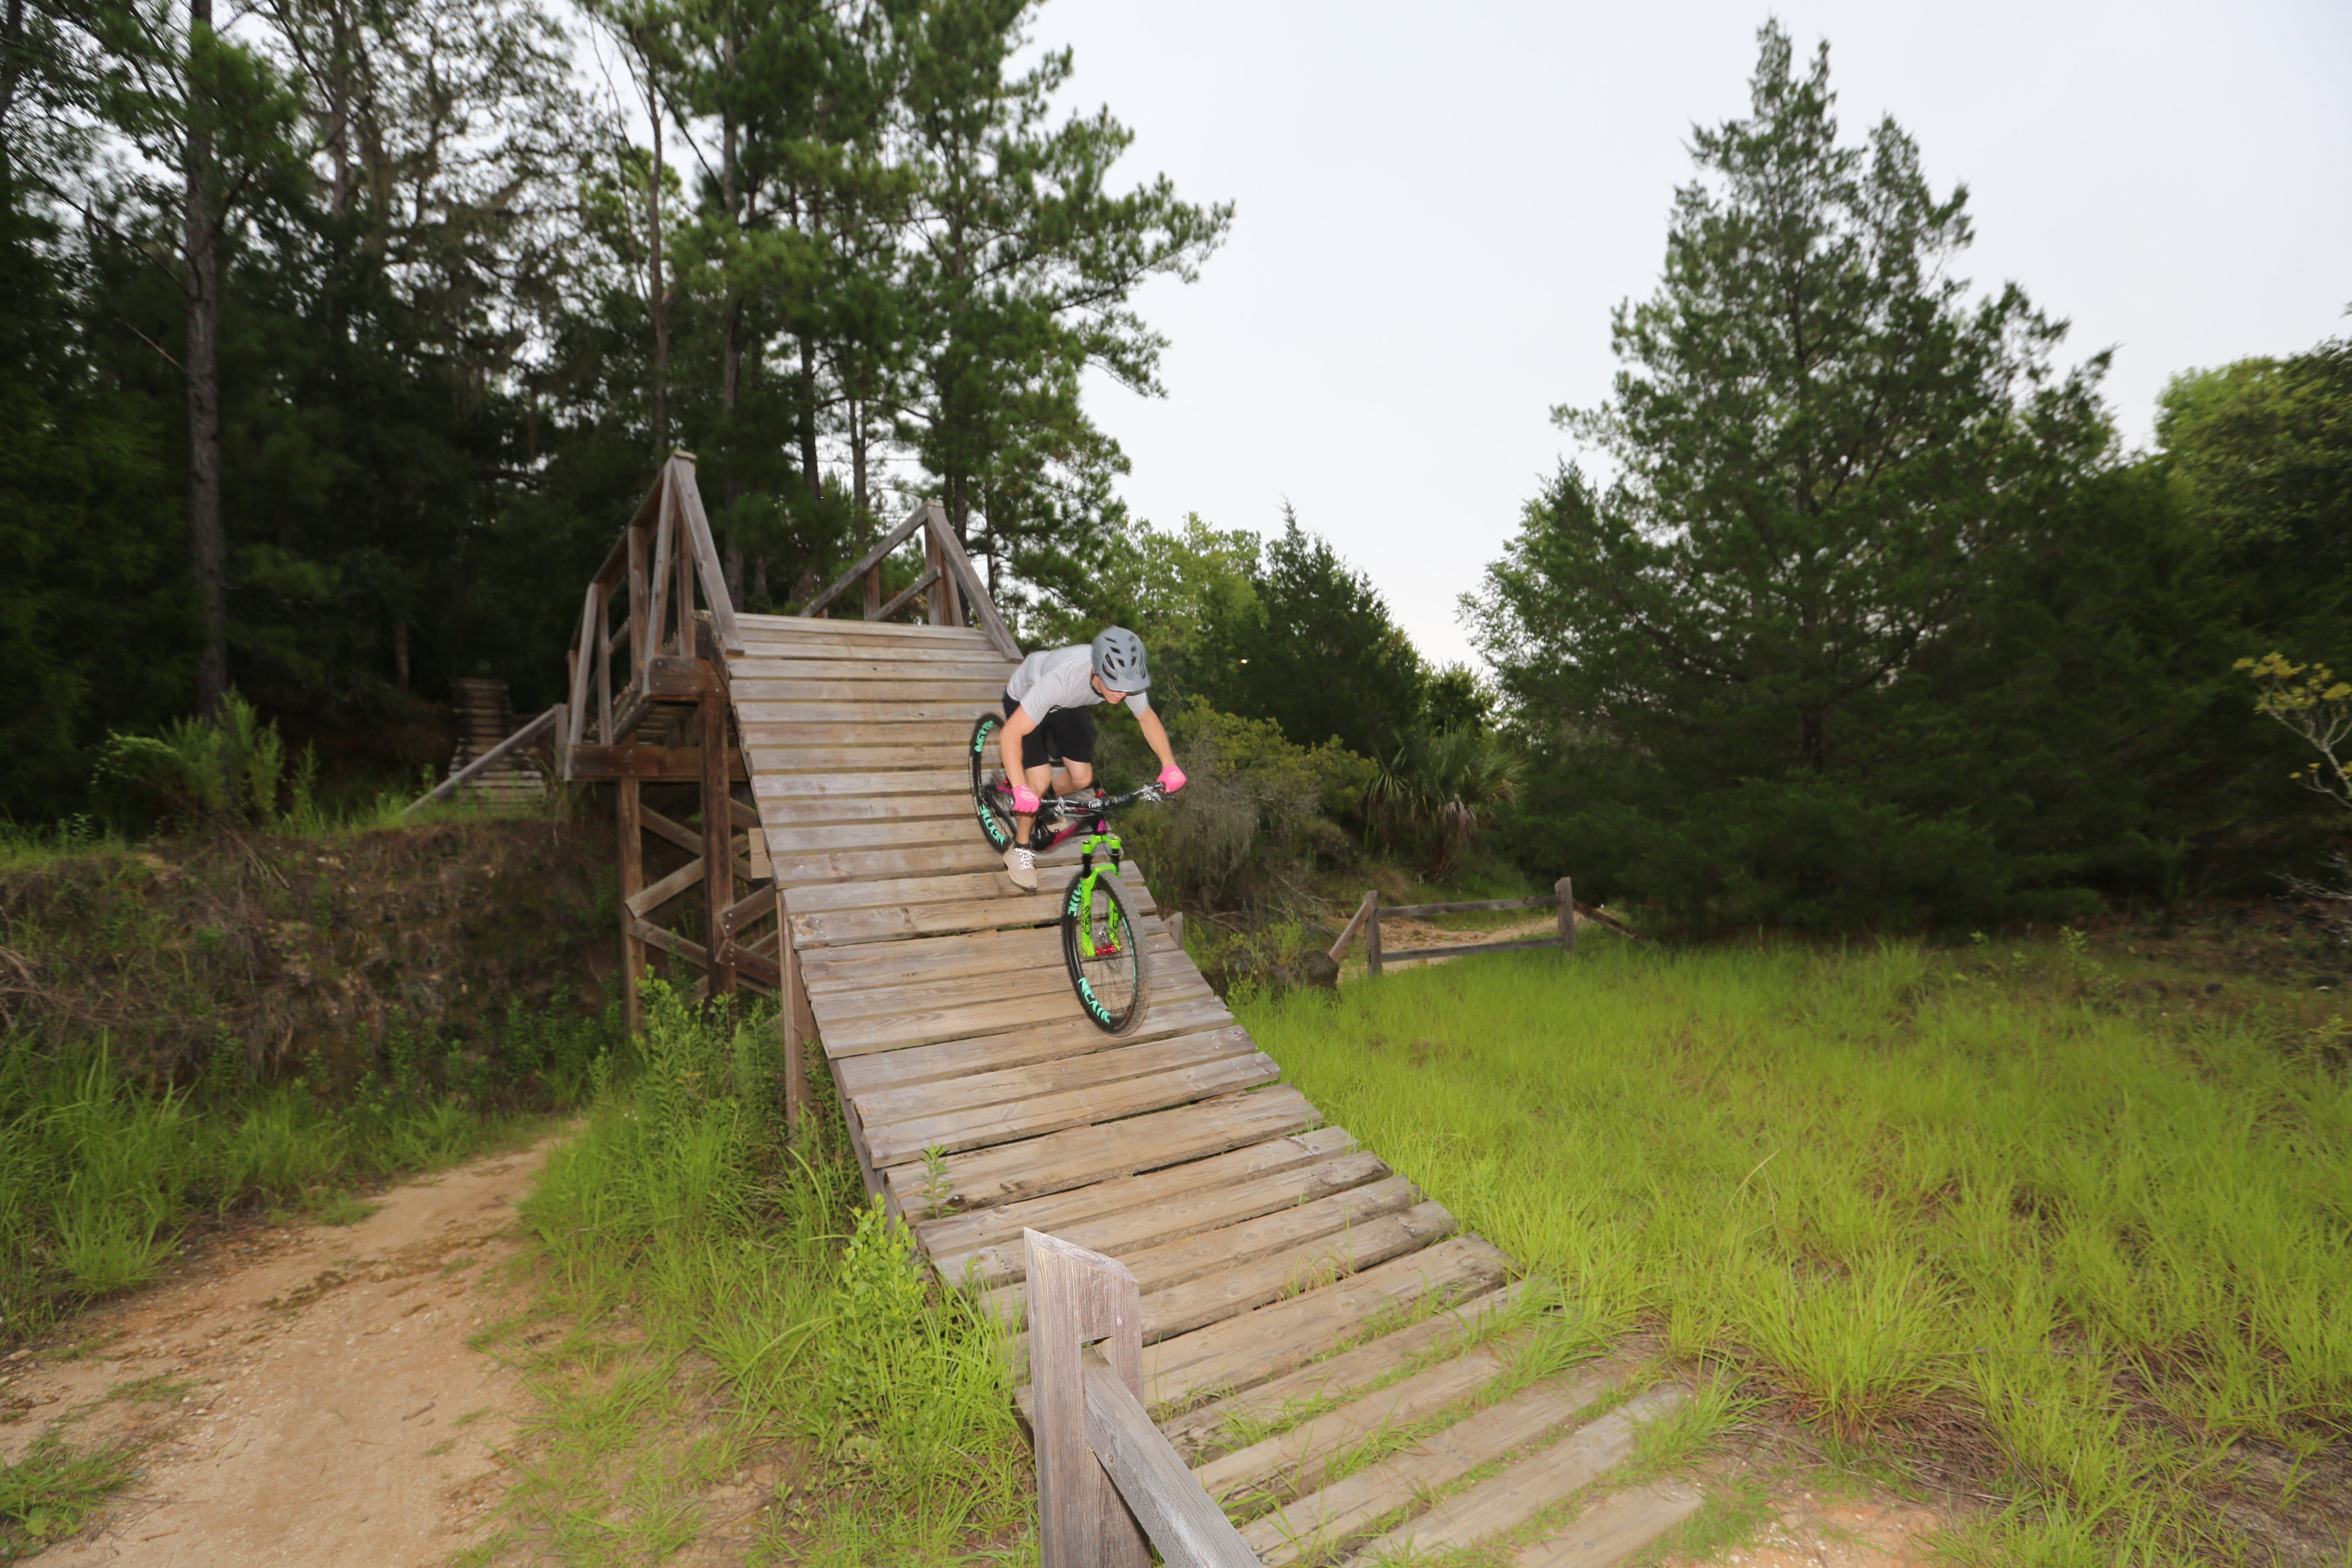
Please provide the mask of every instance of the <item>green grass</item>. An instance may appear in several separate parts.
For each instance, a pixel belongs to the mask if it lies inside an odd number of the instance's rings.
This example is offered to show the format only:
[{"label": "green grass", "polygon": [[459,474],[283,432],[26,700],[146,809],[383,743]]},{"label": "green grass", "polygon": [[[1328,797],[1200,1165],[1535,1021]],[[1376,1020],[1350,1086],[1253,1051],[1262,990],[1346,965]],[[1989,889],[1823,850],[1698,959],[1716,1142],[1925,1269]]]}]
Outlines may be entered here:
[{"label": "green grass", "polygon": [[737,1024],[698,1018],[657,985],[648,990],[646,1038],[599,1062],[594,1100],[578,1134],[554,1152],[522,1214],[536,1245],[527,1263],[537,1289],[531,1307],[482,1342],[520,1366],[535,1401],[499,1531],[469,1561],[655,1562],[716,1526],[704,1500],[719,1482],[762,1463],[781,1472],[752,1533],[730,1543],[751,1562],[823,1564],[955,1563],[992,1551],[1033,1557],[1028,1453],[1014,1419],[1004,1350],[992,1320],[940,1291],[911,1260],[911,1237],[858,1201],[863,1190],[837,1121],[813,1129],[795,1148],[782,1137],[781,1047],[772,1011],[755,1010]]},{"label": "green grass", "polygon": [[1903,944],[1843,953],[1724,950],[1673,953],[1590,942],[1577,959],[1510,955],[1402,973],[1342,993],[1247,1004],[1243,1021],[1318,1105],[1537,1273],[1557,1279],[1603,1324],[1652,1327],[1682,1362],[1723,1366],[1835,1453],[1876,1457],[1899,1473],[1969,1480],[2017,1500],[2000,1517],[1950,1543],[1962,1559],[2063,1565],[2185,1560],[2233,1548],[2214,1497],[2242,1442],[2308,1452],[2352,1430],[2352,1091],[2322,1051],[2259,1013],[2137,1008],[2078,943],[2026,958],[1942,957]]},{"label": "green grass", "polygon": [[113,1491],[133,1478],[138,1449],[135,1445],[117,1444],[78,1452],[53,1435],[43,1435],[15,1464],[0,1464],[0,1563],[12,1562],[70,1533]]}]

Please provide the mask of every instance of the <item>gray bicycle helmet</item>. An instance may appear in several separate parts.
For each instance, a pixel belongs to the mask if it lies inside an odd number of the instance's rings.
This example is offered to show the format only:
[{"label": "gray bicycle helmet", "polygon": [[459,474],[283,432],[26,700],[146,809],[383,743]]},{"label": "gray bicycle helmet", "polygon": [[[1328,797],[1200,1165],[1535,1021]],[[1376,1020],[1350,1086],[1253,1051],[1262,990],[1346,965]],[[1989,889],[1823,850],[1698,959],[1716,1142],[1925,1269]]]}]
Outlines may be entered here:
[{"label": "gray bicycle helmet", "polygon": [[1133,631],[1116,626],[1106,628],[1094,638],[1091,646],[1093,672],[1102,679],[1106,687],[1126,694],[1146,690],[1150,681],[1144,644]]}]

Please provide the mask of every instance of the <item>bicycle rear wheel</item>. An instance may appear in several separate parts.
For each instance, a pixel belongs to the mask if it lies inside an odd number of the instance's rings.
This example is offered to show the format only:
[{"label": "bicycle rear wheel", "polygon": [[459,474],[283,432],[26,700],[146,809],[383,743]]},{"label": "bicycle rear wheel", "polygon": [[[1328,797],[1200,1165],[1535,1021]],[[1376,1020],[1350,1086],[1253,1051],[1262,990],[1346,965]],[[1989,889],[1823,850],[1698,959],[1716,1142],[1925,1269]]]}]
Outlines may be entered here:
[{"label": "bicycle rear wheel", "polygon": [[1133,923],[1115,877],[1099,870],[1073,879],[1065,896],[1061,921],[1063,952],[1073,987],[1087,1016],[1098,1027],[1110,1034],[1125,1033],[1140,1019],[1147,1003],[1148,957],[1140,932]]},{"label": "bicycle rear wheel", "polygon": [[975,722],[969,745],[970,771],[972,801],[979,826],[992,847],[1001,852],[1014,841],[1014,825],[1011,808],[1010,785],[1005,782],[997,753],[997,735],[1003,722],[1002,715],[984,712]]}]

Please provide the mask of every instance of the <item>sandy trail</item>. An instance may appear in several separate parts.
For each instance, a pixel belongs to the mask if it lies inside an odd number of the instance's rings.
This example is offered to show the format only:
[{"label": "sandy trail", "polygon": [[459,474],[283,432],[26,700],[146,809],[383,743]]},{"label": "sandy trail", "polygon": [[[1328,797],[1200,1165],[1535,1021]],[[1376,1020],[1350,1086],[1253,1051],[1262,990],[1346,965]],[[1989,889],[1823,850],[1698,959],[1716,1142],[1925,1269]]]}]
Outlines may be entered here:
[{"label": "sandy trail", "polygon": [[[543,1161],[544,1145],[531,1152],[482,1159],[383,1194],[380,1212],[351,1227],[296,1225],[231,1237],[183,1264],[164,1284],[92,1312],[79,1325],[85,1353],[69,1361],[21,1352],[6,1367],[0,1405],[22,1413],[0,1430],[0,1455],[15,1460],[51,1426],[79,1448],[118,1436],[147,1440],[141,1477],[79,1531],[28,1561],[58,1568],[118,1562],[154,1568],[257,1568],[276,1564],[362,1563],[379,1568],[440,1563],[469,1543],[499,1496],[498,1448],[510,1441],[525,1400],[513,1375],[465,1342],[498,1308],[506,1259],[515,1251],[514,1208]],[[161,1401],[122,1394],[122,1386],[159,1377],[176,1384]]]}]

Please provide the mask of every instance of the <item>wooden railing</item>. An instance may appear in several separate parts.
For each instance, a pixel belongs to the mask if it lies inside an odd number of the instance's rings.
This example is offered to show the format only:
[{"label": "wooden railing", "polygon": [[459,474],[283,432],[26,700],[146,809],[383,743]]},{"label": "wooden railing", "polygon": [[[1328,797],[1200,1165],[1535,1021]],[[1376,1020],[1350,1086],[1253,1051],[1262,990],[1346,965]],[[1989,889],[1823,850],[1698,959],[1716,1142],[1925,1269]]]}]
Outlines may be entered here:
[{"label": "wooden railing", "polygon": [[[1003,657],[1018,661],[1022,654],[940,504],[926,501],[880,540],[856,564],[793,613],[806,616],[818,616],[853,585],[864,582],[864,620],[887,620],[920,597],[930,624],[962,626],[967,607]],[[922,536],[922,563],[915,580],[885,603],[881,598],[883,562],[919,532]]]},{"label": "wooden railing", "polygon": [[1635,933],[1620,921],[1575,900],[1571,878],[1560,878],[1551,894],[1514,899],[1391,906],[1383,906],[1377,889],[1369,892],[1328,952],[1332,961],[1339,963],[1360,934],[1364,941],[1368,974],[1377,976],[1383,973],[1382,919],[1529,909],[1555,909],[1559,911],[1557,934],[1541,938],[1404,950],[1399,959],[1448,958],[1470,954],[1555,947],[1572,953],[1576,944],[1576,920],[1580,914],[1625,937],[1638,940]]},{"label": "wooden railing", "polygon": [[[569,699],[560,743],[565,752],[584,745],[616,745],[629,738],[654,701],[695,700],[702,689],[702,666],[709,655],[740,652],[743,646],[736,613],[695,479],[695,458],[680,451],[665,461],[660,475],[589,584],[569,657]],[[700,646],[706,625],[716,648]]]},{"label": "wooden railing", "polygon": [[1260,1562],[1150,1418],[1141,1401],[1142,1344],[1139,1283],[1131,1272],[1117,1260],[1033,1229],[1024,1233],[1042,1568],[1147,1568],[1154,1546],[1167,1564],[1196,1568],[1258,1568]]}]

